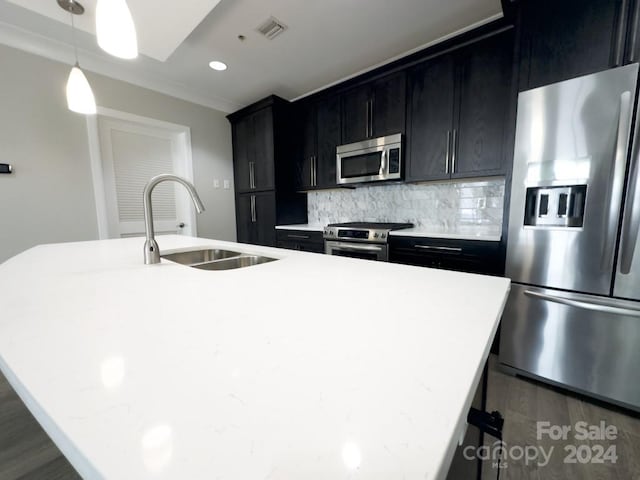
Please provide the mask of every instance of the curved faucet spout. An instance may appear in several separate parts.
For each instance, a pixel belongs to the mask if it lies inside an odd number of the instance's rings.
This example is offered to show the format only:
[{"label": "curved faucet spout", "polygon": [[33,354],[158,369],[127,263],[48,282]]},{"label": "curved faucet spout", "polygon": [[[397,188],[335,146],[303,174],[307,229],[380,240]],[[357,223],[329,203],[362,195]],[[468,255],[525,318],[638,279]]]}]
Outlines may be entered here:
[{"label": "curved faucet spout", "polygon": [[144,188],[143,197],[145,227],[146,239],[144,247],[144,258],[145,264],[153,264],[160,263],[160,253],[158,245],[155,239],[151,195],[155,186],[164,181],[174,181],[183,185],[189,193],[196,209],[198,213],[202,213],[205,209],[203,204],[193,184],[183,178],[170,174],[161,174],[150,179]]}]

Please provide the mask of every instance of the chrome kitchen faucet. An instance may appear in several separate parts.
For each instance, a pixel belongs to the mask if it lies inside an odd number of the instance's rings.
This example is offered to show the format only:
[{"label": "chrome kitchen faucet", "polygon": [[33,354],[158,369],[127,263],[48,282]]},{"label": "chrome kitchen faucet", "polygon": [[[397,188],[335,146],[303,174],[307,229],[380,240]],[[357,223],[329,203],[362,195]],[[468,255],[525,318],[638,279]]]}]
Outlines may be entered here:
[{"label": "chrome kitchen faucet", "polygon": [[144,246],[144,260],[145,264],[155,264],[160,263],[160,253],[158,245],[154,237],[153,217],[151,195],[155,186],[164,181],[174,181],[183,185],[189,193],[196,209],[198,213],[202,213],[205,209],[203,204],[194,186],[188,181],[175,175],[169,174],[161,174],[150,179],[146,185],[143,192],[143,200],[146,240]]}]

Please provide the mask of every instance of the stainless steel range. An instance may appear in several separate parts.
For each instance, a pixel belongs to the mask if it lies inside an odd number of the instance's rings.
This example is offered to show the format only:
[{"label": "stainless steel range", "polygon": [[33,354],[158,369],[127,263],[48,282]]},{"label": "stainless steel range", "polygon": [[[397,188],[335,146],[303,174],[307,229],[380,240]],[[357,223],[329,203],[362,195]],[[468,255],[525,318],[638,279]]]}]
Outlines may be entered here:
[{"label": "stainless steel range", "polygon": [[330,224],[324,228],[325,254],[380,261],[388,261],[389,257],[388,246],[388,239],[390,231],[414,227],[412,223],[382,223],[360,222]]}]

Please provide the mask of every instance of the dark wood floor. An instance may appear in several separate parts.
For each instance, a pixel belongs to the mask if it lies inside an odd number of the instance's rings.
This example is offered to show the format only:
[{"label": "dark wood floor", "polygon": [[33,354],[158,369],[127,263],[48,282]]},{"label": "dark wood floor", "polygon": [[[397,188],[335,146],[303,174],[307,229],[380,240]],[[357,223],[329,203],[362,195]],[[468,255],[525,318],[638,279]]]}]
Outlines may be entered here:
[{"label": "dark wood floor", "polygon": [[[500,470],[500,480],[615,480],[640,480],[640,419],[560,392],[537,383],[506,375],[498,371],[496,359],[492,357],[490,363],[487,401],[489,410],[499,410],[505,418],[504,441],[508,446],[542,445],[546,447],[555,446],[554,452],[548,465],[542,468],[534,464],[526,465],[524,460],[505,459],[506,468]],[[63,480],[80,478],[31,415],[0,373],[0,480]],[[572,425],[581,420],[595,425],[602,420],[618,428],[619,434],[616,440],[607,442],[595,441],[590,444],[616,445],[618,460],[616,464],[565,464],[563,447],[567,442],[537,441],[536,436],[536,420],[545,420],[558,425]],[[497,471],[490,462],[484,462],[484,479],[496,479]]]},{"label": "dark wood floor", "polygon": [[[536,462],[527,464],[524,460],[505,459],[506,468],[501,469],[499,480],[640,480],[640,418],[623,411],[609,408],[536,382],[504,374],[498,370],[496,356],[492,356],[490,362],[487,400],[488,411],[499,410],[505,419],[503,438],[508,450],[510,446],[543,446],[547,452],[551,446],[555,448],[547,466],[538,466]],[[581,420],[595,426],[602,420],[618,429],[618,437],[612,441],[576,441],[570,432],[566,441],[537,440],[536,421],[547,421],[557,425],[574,425]],[[577,446],[583,444],[593,446],[598,444],[607,449],[609,445],[615,445],[618,458],[616,464],[564,463],[567,452],[563,449],[569,444]],[[497,471],[491,462],[483,462],[483,480],[496,478]],[[484,445],[495,441],[489,437]],[[640,381],[640,377],[629,381]]]},{"label": "dark wood floor", "polygon": [[3,376],[0,373],[0,480],[63,480],[80,478],[30,413]]}]

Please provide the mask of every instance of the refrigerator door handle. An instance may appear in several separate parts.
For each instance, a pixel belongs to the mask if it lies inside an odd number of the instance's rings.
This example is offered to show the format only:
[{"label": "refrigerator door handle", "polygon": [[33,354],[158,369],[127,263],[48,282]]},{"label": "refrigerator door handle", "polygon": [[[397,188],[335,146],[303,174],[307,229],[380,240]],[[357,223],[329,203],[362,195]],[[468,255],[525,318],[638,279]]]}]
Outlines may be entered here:
[{"label": "refrigerator door handle", "polygon": [[623,219],[621,238],[620,255],[620,273],[626,275],[630,273],[633,262],[638,234],[640,229],[640,179],[638,178],[640,175],[640,111],[636,116],[636,123],[633,142],[631,161],[627,202]]},{"label": "refrigerator door handle", "polygon": [[538,292],[531,290],[525,290],[525,295],[542,300],[553,302],[573,307],[606,313],[631,316],[636,317],[640,317],[640,309],[630,308],[627,301],[625,304],[617,303],[613,300],[595,302],[591,299],[587,300],[576,297],[547,294],[548,293]]},{"label": "refrigerator door handle", "polygon": [[612,186],[608,196],[609,211],[606,224],[604,242],[601,259],[601,270],[606,271],[610,269],[613,258],[613,252],[616,239],[616,233],[619,219],[618,214],[622,202],[623,186],[623,182],[617,182],[616,178],[624,173],[628,149],[630,123],[631,121],[631,92],[625,91],[620,96],[620,110],[618,122],[615,157],[611,174]]}]

